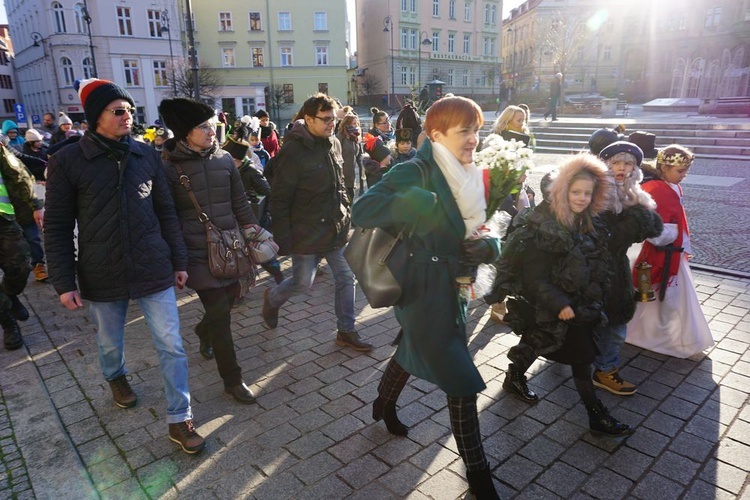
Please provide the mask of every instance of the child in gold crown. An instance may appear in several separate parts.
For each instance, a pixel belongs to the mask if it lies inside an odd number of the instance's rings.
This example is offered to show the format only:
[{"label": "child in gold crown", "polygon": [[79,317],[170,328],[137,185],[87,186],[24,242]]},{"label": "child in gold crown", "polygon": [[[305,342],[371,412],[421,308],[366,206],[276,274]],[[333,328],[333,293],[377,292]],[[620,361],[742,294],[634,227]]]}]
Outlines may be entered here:
[{"label": "child in gold crown", "polygon": [[[683,193],[680,184],[686,176],[695,156],[689,150],[674,143],[661,150],[657,155],[656,166],[659,178],[643,183],[643,190],[649,193],[657,204],[657,212],[664,221],[664,230],[660,236],[647,239],[635,264],[646,261],[651,267],[651,282],[658,298],[654,302],[638,302],[636,314],[628,325],[626,342],[656,352],[681,358],[687,358],[713,345],[713,341],[709,327],[700,307],[688,261],[692,252],[689,229],[683,202]],[[634,270],[634,281],[637,287],[637,275]]]}]

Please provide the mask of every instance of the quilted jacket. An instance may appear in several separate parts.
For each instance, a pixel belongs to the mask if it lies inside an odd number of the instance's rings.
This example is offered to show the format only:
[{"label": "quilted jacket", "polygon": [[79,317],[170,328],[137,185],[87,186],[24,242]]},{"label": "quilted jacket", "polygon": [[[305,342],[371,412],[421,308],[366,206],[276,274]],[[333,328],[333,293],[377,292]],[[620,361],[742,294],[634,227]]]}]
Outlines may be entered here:
[{"label": "quilted jacket", "polygon": [[[83,139],[62,149],[50,158],[46,190],[45,245],[50,280],[59,295],[76,289],[76,270],[82,298],[102,302],[144,297],[173,286],[175,270],[187,270],[187,254],[172,198],[158,153],[152,148],[127,136],[128,153],[117,152],[87,131]],[[77,221],[78,227],[78,260],[74,246],[74,229]]]}]

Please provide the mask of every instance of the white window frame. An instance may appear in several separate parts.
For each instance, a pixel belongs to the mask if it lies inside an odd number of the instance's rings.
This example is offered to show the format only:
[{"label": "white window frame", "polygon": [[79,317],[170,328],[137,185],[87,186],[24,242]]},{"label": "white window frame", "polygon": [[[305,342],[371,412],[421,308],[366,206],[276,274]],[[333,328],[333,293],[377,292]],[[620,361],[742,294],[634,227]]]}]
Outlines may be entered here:
[{"label": "white window frame", "polygon": [[471,35],[469,34],[464,34],[463,39],[463,53],[466,54],[470,54],[471,50]]},{"label": "white window frame", "polygon": [[163,38],[161,30],[162,27],[165,26],[162,20],[161,11],[154,9],[147,9],[147,18],[149,33],[149,38]]},{"label": "white window frame", "polygon": [[453,20],[456,19],[456,15],[455,10],[456,12],[456,0],[449,0],[449,19]]},{"label": "white window frame", "polygon": [[[259,11],[248,12],[248,30],[251,31],[258,32],[263,31],[263,24],[262,13]],[[253,20],[252,18],[253,14],[257,14],[258,20],[257,18],[258,29],[253,29]]]},{"label": "white window frame", "polygon": [[316,31],[328,31],[327,20],[327,11],[315,11],[313,14],[313,25],[314,23],[313,30]]},{"label": "white window frame", "polygon": [[329,53],[328,46],[316,46],[315,48],[316,66],[329,66]]},{"label": "white window frame", "polygon": [[234,47],[221,47],[221,55],[222,67],[227,68],[231,68],[236,67],[236,62],[235,51]]},{"label": "white window frame", "polygon": [[408,49],[408,45],[409,31],[407,28],[401,28],[401,48],[404,49]]},{"label": "white window frame", "polygon": [[162,88],[170,85],[167,68],[167,61],[163,60],[153,59],[152,63],[154,82],[154,86]]},{"label": "white window frame", "polygon": [[293,67],[293,63],[294,59],[293,54],[293,46],[280,46],[279,49],[280,59],[279,59],[281,67]]},{"label": "white window frame", "polygon": [[279,11],[278,14],[278,31],[292,31],[292,19],[291,12],[287,11]]},{"label": "white window frame", "polygon": [[439,32],[432,31],[432,52],[438,52],[439,50]]},{"label": "white window frame", "polygon": [[440,0],[433,0],[432,5],[432,17],[439,17],[440,13]]},{"label": "white window frame", "polygon": [[66,26],[64,8],[60,2],[54,2],[52,5],[52,9],[54,17],[55,31],[57,33],[66,33]]},{"label": "white window frame", "polygon": [[75,29],[76,29],[76,33],[83,34],[87,34],[87,25],[85,21],[83,12],[84,6],[82,3],[76,3],[73,8]]},{"label": "white window frame", "polygon": [[450,33],[448,34],[447,45],[447,52],[453,54],[451,53],[455,53],[455,33]]},{"label": "white window frame", "polygon": [[123,59],[123,67],[125,79],[125,86],[130,87],[141,87],[140,78],[140,68],[138,60],[134,59]]},{"label": "white window frame", "polygon": [[62,71],[64,83],[64,86],[68,87],[72,87],[75,81],[75,74],[73,68],[73,64],[70,58],[64,56],[60,58],[60,67]]},{"label": "white window frame", "polygon": [[233,27],[233,23],[232,14],[230,11],[219,11],[218,14],[218,30],[221,32],[232,32],[234,31]]},{"label": "white window frame", "polygon": [[409,35],[410,46],[408,47],[412,50],[416,50],[418,47],[418,31],[415,29],[411,29]]},{"label": "white window frame", "polygon": [[132,19],[130,7],[120,6],[116,6],[116,14],[118,25],[118,30],[119,36],[124,36],[133,37]]},{"label": "white window frame", "polygon": [[[253,68],[261,67],[265,67],[265,57],[263,47],[251,47],[251,64]],[[255,63],[258,62],[257,53],[261,57],[259,58],[260,66]]]},{"label": "white window frame", "polygon": [[94,77],[93,65],[92,61],[90,57],[85,57],[82,62],[82,66],[84,79],[89,79]]},{"label": "white window frame", "polygon": [[455,74],[454,68],[448,68],[447,73],[447,80],[449,81],[445,82],[449,85],[452,86],[454,85],[454,72]]},{"label": "white window frame", "polygon": [[472,6],[471,2],[466,1],[464,5],[464,21],[470,22],[472,18]]},{"label": "white window frame", "polygon": [[463,69],[462,76],[462,86],[467,87],[469,86],[469,78],[470,78],[468,69]]}]

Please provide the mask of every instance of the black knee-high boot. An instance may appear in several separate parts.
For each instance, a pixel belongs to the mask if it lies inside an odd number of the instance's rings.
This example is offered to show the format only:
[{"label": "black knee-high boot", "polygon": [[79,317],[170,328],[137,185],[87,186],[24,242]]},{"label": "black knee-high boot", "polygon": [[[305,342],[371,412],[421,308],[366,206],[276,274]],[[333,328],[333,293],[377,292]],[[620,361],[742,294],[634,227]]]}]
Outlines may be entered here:
[{"label": "black knee-high boot", "polygon": [[399,421],[396,412],[396,402],[400,394],[408,381],[409,375],[392,357],[378,386],[378,398],[373,402],[372,417],[376,421],[384,420],[388,431],[392,434],[400,436],[408,436],[408,427]]},{"label": "black knee-high boot", "polygon": [[537,395],[527,387],[527,380],[524,374],[533,363],[537,356],[533,349],[528,345],[521,342],[509,350],[508,357],[512,362],[509,366],[503,384],[503,388],[508,391],[511,395],[522,401],[533,404],[537,403],[539,399]]},{"label": "black knee-high boot", "polygon": [[471,492],[475,495],[478,500],[500,500],[494,487],[490,469],[482,445],[476,403],[476,395],[463,397],[454,397],[448,396],[448,406],[452,432],[460,455],[467,469],[467,478]]},{"label": "black knee-high boot", "polygon": [[591,365],[572,365],[573,377],[576,388],[587,410],[589,417],[589,426],[592,431],[612,436],[620,436],[630,434],[634,431],[631,426],[622,423],[612,417],[608,410],[600,400],[596,397],[595,390],[591,377]]}]

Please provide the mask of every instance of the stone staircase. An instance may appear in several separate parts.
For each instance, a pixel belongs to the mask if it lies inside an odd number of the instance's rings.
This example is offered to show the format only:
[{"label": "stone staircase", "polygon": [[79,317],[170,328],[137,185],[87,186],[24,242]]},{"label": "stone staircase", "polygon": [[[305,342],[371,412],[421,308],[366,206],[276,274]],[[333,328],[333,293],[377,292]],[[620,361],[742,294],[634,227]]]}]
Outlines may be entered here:
[{"label": "stone staircase", "polygon": [[[626,125],[626,135],[636,130],[642,130],[655,134],[657,148],[676,143],[687,147],[699,157],[714,159],[739,160],[750,161],[750,120],[746,123],[669,123],[647,122]],[[587,150],[589,137],[596,130],[605,126],[611,128],[612,124],[594,120],[587,122],[578,121],[573,123],[561,121],[554,122],[534,121],[529,125],[536,141],[536,152],[564,154]],[[484,135],[490,130],[485,126]]]}]

